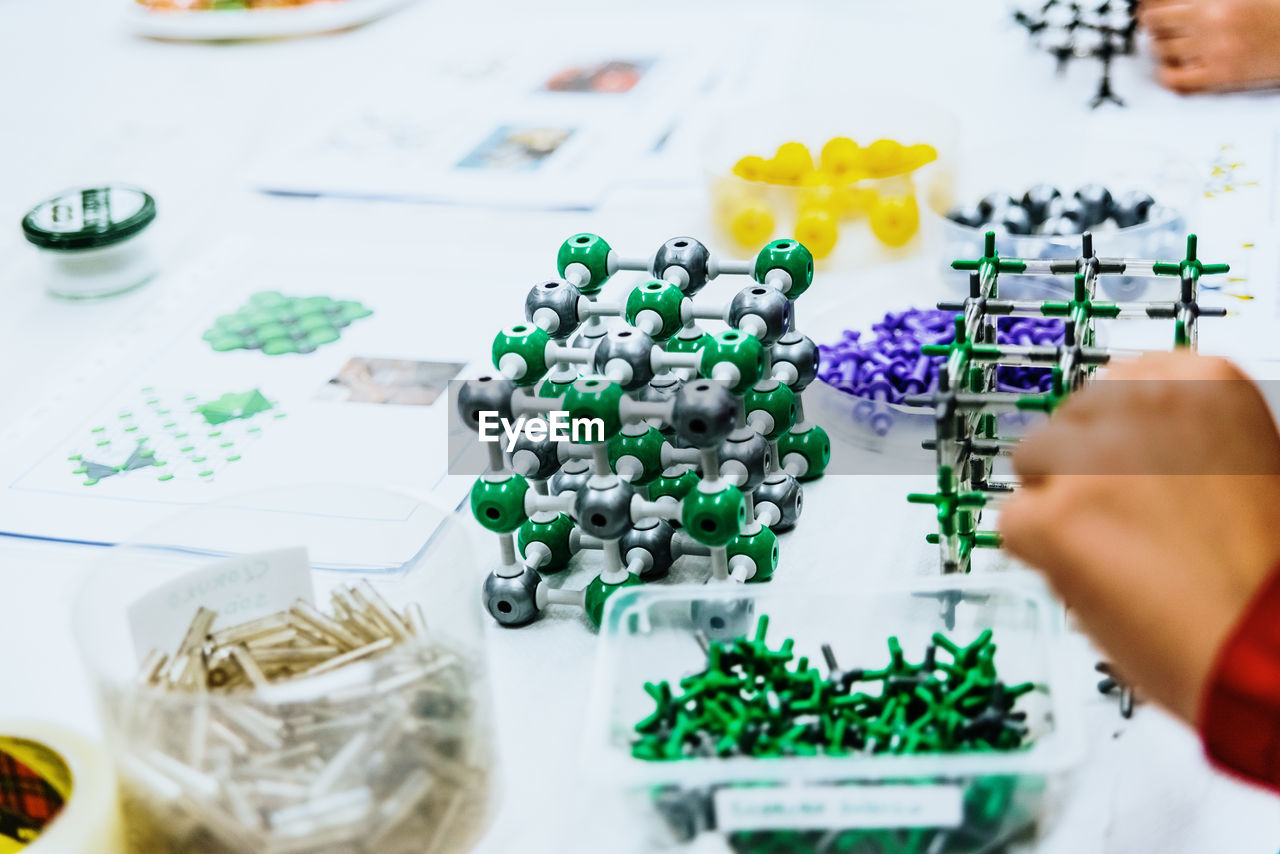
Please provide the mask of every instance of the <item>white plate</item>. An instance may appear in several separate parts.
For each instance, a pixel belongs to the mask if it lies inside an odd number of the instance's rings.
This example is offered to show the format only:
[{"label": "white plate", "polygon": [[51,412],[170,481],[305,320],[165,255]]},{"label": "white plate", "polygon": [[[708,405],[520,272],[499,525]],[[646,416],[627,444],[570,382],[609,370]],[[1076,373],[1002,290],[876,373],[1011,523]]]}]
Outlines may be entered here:
[{"label": "white plate", "polygon": [[335,31],[357,26],[391,13],[412,0],[321,0],[301,6],[265,9],[187,11],[152,11],[138,3],[130,2],[132,9],[128,16],[131,27],[136,34],[154,38],[198,41],[264,39],[316,34]]}]

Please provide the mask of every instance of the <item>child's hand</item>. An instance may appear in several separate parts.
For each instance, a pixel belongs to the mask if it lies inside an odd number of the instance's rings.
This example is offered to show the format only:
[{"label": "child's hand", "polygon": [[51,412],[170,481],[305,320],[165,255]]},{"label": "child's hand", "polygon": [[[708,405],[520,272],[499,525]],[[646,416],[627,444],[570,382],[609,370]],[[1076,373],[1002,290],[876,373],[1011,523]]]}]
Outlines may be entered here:
[{"label": "child's hand", "polygon": [[1163,86],[1179,92],[1238,89],[1280,85],[1280,0],[1141,0],[1139,15],[1141,25],[1150,34],[1152,47],[1158,62],[1157,77]]},{"label": "child's hand", "polygon": [[1203,688],[1218,650],[1257,587],[1280,563],[1280,436],[1258,388],[1227,361],[1182,353],[1153,355],[1111,368],[1106,377],[1068,399],[1046,426],[1025,440],[1012,458],[1023,485],[1000,513],[999,526],[1009,552],[1042,570],[1087,631],[1100,643],[1125,677],[1189,722],[1195,721]]}]

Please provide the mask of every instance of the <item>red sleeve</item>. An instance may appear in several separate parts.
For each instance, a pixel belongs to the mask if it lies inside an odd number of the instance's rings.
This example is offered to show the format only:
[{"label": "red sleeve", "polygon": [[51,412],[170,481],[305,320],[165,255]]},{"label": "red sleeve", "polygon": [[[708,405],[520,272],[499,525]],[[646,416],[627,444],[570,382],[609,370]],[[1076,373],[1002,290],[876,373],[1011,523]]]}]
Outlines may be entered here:
[{"label": "red sleeve", "polygon": [[1200,730],[1208,756],[1219,767],[1280,791],[1280,572],[1279,568],[1264,582],[1219,652],[1202,701]]}]

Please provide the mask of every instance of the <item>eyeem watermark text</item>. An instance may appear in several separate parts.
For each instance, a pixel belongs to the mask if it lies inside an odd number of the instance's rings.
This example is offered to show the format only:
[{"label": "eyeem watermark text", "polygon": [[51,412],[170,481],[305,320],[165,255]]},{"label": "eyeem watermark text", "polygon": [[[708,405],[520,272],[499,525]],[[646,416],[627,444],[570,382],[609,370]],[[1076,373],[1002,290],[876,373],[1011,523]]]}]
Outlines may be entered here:
[{"label": "eyeem watermark text", "polygon": [[584,443],[603,442],[605,438],[604,420],[597,418],[584,418],[570,419],[566,411],[551,411],[545,416],[519,416],[514,422],[502,417],[496,411],[481,411],[478,420],[478,436],[481,442],[494,443],[501,442],[508,453],[513,451],[522,434],[534,443],[543,441]]}]

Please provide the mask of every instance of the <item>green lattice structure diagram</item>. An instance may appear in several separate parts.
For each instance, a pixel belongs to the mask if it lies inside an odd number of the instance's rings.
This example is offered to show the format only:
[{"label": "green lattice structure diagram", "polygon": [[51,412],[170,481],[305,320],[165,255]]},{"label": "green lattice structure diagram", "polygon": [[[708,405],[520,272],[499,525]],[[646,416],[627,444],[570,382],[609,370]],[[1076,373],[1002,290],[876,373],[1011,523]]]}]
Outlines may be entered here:
[{"label": "green lattice structure diagram", "polygon": [[303,297],[287,296],[277,291],[264,291],[253,294],[246,305],[232,313],[219,316],[203,337],[215,351],[258,350],[267,355],[306,354],[340,339],[343,330],[354,321],[372,315],[372,310],[355,300],[335,300],[326,296]]},{"label": "green lattice structure diagram", "polygon": [[229,393],[203,402],[197,395],[168,396],[149,387],[141,390],[139,405],[121,410],[113,418],[90,429],[87,440],[69,456],[73,474],[82,477],[84,486],[94,486],[111,477],[148,478],[161,484],[174,481],[211,482],[226,467],[239,462],[247,448],[259,439],[267,425],[286,416],[259,389]]}]

